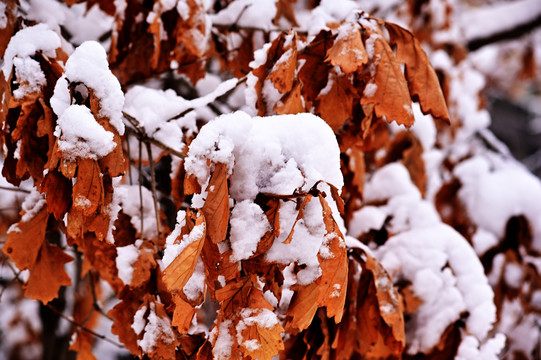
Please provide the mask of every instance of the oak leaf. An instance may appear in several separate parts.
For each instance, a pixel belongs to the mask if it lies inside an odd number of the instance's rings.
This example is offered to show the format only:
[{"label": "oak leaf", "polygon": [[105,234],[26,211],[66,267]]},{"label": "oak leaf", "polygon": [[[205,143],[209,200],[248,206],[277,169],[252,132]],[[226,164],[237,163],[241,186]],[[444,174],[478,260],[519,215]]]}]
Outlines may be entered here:
[{"label": "oak leaf", "polygon": [[[197,230],[192,229],[192,232],[200,234],[197,238],[183,241],[191,241],[164,270],[163,275],[163,279],[166,286],[170,291],[181,291],[192,275],[199,259],[206,237],[206,224],[204,216],[199,216],[196,220],[195,226]],[[181,236],[184,234],[180,234],[179,238],[177,238],[176,242],[180,241],[182,245]],[[198,230],[202,228],[202,231]]]},{"label": "oak leaf", "polygon": [[350,74],[359,70],[368,62],[368,56],[364,45],[361,38],[361,30],[358,24],[354,23],[346,23],[338,28],[339,33],[332,47],[327,52],[325,61],[329,62],[334,66],[339,66],[345,74]]},{"label": "oak leaf", "polygon": [[429,60],[420,43],[411,32],[393,23],[386,22],[385,27],[389,33],[390,39],[390,43],[396,47],[396,56],[397,60],[405,65],[405,73],[408,83],[409,90],[413,100],[418,101],[424,114],[430,114],[434,117],[445,121],[449,123],[450,119],[445,100],[438,78]]},{"label": "oak leaf", "polygon": [[359,102],[359,97],[349,78],[343,75],[339,76],[334,71],[329,73],[329,82],[324,90],[328,88],[328,91],[322,91],[316,99],[316,109],[319,114],[333,130],[336,133],[348,119],[353,119],[353,111],[354,103]]},{"label": "oak leaf", "polygon": [[395,56],[390,46],[384,38],[380,30],[375,31],[365,28],[370,35],[370,39],[373,39],[374,54],[370,60],[375,64],[375,74],[373,80],[366,85],[361,100],[363,107],[373,103],[375,113],[378,118],[382,118],[388,122],[396,121],[400,125],[412,126],[414,121],[413,112],[411,106],[412,101],[410,95],[407,82],[401,70],[400,65]]},{"label": "oak leaf", "polygon": [[214,243],[218,243],[225,240],[229,223],[229,201],[228,178],[227,165],[222,163],[217,163],[211,176],[207,190],[208,190],[208,195],[204,205],[201,210],[205,217],[206,223],[206,233],[209,239]]},{"label": "oak leaf", "polygon": [[58,247],[49,243],[46,239],[46,232],[49,215],[46,208],[43,203],[39,203],[35,206],[42,206],[40,210],[39,208],[32,210],[37,212],[30,220],[22,221],[10,229],[7,235],[7,240],[3,248],[3,252],[7,254],[19,269],[23,270],[30,269],[30,275],[25,285],[25,296],[39,300],[46,304],[55,298],[61,286],[66,286],[71,285],[71,280],[62,266],[74,258],[66,254]]}]

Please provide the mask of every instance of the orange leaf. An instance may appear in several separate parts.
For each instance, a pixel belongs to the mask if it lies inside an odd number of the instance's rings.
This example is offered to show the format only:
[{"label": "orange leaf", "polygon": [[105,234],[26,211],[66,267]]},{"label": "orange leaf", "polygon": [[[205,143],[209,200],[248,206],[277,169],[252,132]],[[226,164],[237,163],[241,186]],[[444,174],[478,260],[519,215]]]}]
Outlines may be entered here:
[{"label": "orange leaf", "polygon": [[304,103],[301,92],[301,87],[300,83],[297,83],[290,92],[285,95],[275,106],[274,109],[278,115],[285,114],[296,114],[301,113],[306,111]]},{"label": "orange leaf", "polygon": [[333,217],[331,208],[321,194],[319,194],[319,199],[323,209],[323,217],[327,233],[323,245],[326,249],[325,253],[321,251],[318,256],[322,273],[319,285],[320,287],[320,294],[318,298],[318,303],[322,306],[326,306],[327,317],[334,317],[335,323],[339,323],[342,317],[345,303],[348,278],[348,268],[347,251],[343,237]]},{"label": "orange leaf", "polygon": [[295,291],[291,303],[287,312],[288,318],[286,325],[286,332],[294,334],[308,328],[318,308],[319,288],[320,287],[317,281],[305,286],[294,285],[291,289]]},{"label": "orange leaf", "polygon": [[111,330],[112,333],[118,336],[119,341],[123,343],[132,354],[137,354],[139,350],[137,343],[137,336],[132,327],[134,316],[140,304],[139,301],[130,300],[123,300],[116,305],[108,312],[108,316],[115,320],[114,321]]},{"label": "orange leaf", "polygon": [[218,243],[225,240],[227,232],[229,220],[229,201],[228,184],[227,179],[228,177],[226,164],[218,163],[215,166],[214,171],[210,179],[208,187],[208,196],[202,209],[207,225],[206,232],[210,240],[214,243]]},{"label": "orange leaf", "polygon": [[381,31],[373,32],[372,30],[366,29],[370,34],[370,39],[374,39],[374,55],[372,60],[375,64],[376,68],[373,82],[368,83],[365,88],[361,103],[363,107],[370,104],[374,104],[374,110],[377,117],[382,118],[388,122],[396,121],[400,125],[411,126],[414,121],[413,112],[411,106],[412,101],[409,92],[406,80],[401,70],[400,65],[388,43],[385,40]]},{"label": "orange leaf", "polygon": [[20,222],[9,230],[7,234],[7,240],[2,249],[5,254],[9,256],[11,260],[19,269],[23,270],[30,269],[36,261],[43,242],[45,238],[47,223],[49,216],[44,206],[36,215],[26,222]]},{"label": "orange leaf", "polygon": [[[190,242],[189,243],[166,268],[163,273],[163,279],[166,286],[170,291],[177,290],[182,290],[192,275],[194,271],[201,253],[206,237],[206,224],[204,216],[199,216],[196,220],[195,226],[192,230],[187,238],[182,241]],[[181,247],[183,243],[181,240]]]},{"label": "orange leaf", "polygon": [[418,101],[424,114],[430,114],[435,118],[450,122],[449,116],[445,100],[437,75],[430,63],[427,55],[423,50],[421,45],[411,32],[395,24],[386,22],[385,26],[389,33],[391,44],[396,46],[396,59],[405,65],[406,69],[405,73],[408,81],[408,86],[413,99]]},{"label": "orange leaf", "polygon": [[276,89],[281,93],[287,93],[291,91],[295,77],[297,57],[297,38],[295,33],[291,33],[287,36],[292,36],[290,42],[290,46],[285,47],[283,53],[274,65],[266,79],[271,81]]},{"label": "orange leaf", "polygon": [[30,269],[30,275],[25,287],[25,296],[47,303],[55,298],[61,286],[66,286],[71,284],[71,280],[62,266],[73,258],[66,254],[58,247],[47,242],[45,236],[49,216],[46,208],[44,205],[35,216],[28,221],[18,223],[15,228],[11,228],[7,235],[8,239],[4,245],[3,250],[20,270]]},{"label": "orange leaf", "polygon": [[78,160],[77,182],[73,188],[73,206],[78,209],[82,210],[84,216],[88,216],[94,213],[103,203],[104,192],[103,183],[97,161],[92,159],[83,158]]},{"label": "orange leaf", "polygon": [[339,28],[339,33],[332,47],[327,51],[327,55],[325,61],[329,62],[334,66],[338,65],[346,75],[357,71],[368,62],[368,56],[365,48],[362,42],[359,26],[355,23],[346,23]]},{"label": "orange leaf", "polygon": [[44,177],[44,179],[41,185],[40,191],[46,194],[47,205],[48,211],[54,215],[57,220],[61,220],[71,204],[72,194],[72,184],[71,180],[66,178],[59,172],[56,169],[48,172]]},{"label": "orange leaf", "polygon": [[139,255],[136,261],[132,264],[133,270],[131,284],[126,284],[133,288],[141,287],[147,282],[148,282],[151,276],[151,270],[156,267],[156,262],[154,257],[156,250],[154,246],[149,241],[144,241],[139,248]]},{"label": "orange leaf", "polygon": [[173,302],[175,306],[172,321],[172,325],[175,326],[180,334],[186,334],[191,326],[193,317],[195,313],[196,309],[187,302],[183,300],[181,296],[177,293],[173,293]]},{"label": "orange leaf", "polygon": [[62,251],[59,247],[50,244],[46,241],[44,241],[41,248],[35,263],[30,270],[30,276],[27,282],[25,292],[25,296],[42,301],[43,303],[47,303],[56,297],[61,286],[67,286],[71,285],[71,279],[65,271],[63,267],[64,264],[73,260],[73,258]]},{"label": "orange leaf", "polygon": [[316,99],[317,104],[317,110],[322,119],[324,119],[334,132],[337,132],[348,119],[353,119],[353,104],[359,100],[356,89],[353,86],[350,79],[345,76],[337,76],[334,71],[333,71],[329,77],[329,81],[332,82],[329,91],[320,93]]}]

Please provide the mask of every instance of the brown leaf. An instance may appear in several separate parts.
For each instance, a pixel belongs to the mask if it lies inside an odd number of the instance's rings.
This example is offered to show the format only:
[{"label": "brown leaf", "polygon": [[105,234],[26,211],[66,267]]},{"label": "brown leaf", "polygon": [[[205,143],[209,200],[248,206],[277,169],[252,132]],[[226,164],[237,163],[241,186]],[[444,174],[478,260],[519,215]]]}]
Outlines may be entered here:
[{"label": "brown leaf", "polygon": [[49,171],[45,176],[40,188],[40,191],[46,194],[47,205],[48,211],[54,215],[57,220],[61,220],[71,204],[72,198],[72,184],[71,180],[66,178],[59,172],[56,170]]},{"label": "brown leaf", "polygon": [[390,41],[396,48],[396,57],[398,61],[404,64],[406,68],[405,72],[408,83],[409,90],[413,99],[419,103],[424,114],[430,114],[434,117],[445,121],[449,123],[450,119],[445,100],[437,75],[430,63],[428,58],[421,45],[411,32],[395,24],[386,22],[385,26],[389,33]]},{"label": "brown leaf", "polygon": [[359,303],[356,313],[359,324],[359,352],[367,355],[368,358],[383,358],[396,357],[403,353],[405,342],[405,338],[402,300],[394,288],[391,279],[379,262],[365,253],[366,259],[361,276],[358,299]]},{"label": "brown leaf", "polygon": [[319,289],[319,285],[316,281],[308,285],[304,286],[295,285],[291,288],[296,292],[294,294],[287,312],[288,320],[285,327],[287,332],[294,334],[308,328],[318,308]]},{"label": "brown leaf", "polygon": [[319,284],[320,292],[318,299],[319,304],[326,307],[327,317],[331,318],[334,317],[335,322],[339,323],[342,318],[346,296],[348,277],[348,268],[347,251],[343,237],[333,217],[332,211],[326,200],[319,194],[319,199],[322,206],[323,215],[326,231],[326,238],[322,246],[326,248],[325,252],[320,251],[318,257],[322,273]]},{"label": "brown leaf", "polygon": [[373,44],[374,48],[374,55],[371,60],[375,65],[375,71],[374,80],[366,85],[361,102],[363,107],[373,103],[375,113],[378,118],[382,118],[388,122],[396,121],[400,125],[411,126],[414,121],[413,112],[411,106],[412,101],[409,92],[406,80],[401,70],[400,65],[388,43],[385,40],[381,31],[373,32],[369,29],[366,29],[374,40]]},{"label": "brown leaf", "polygon": [[[75,295],[75,301],[73,313],[73,318],[76,323],[80,324],[84,324],[85,328],[93,330],[99,322],[101,314],[94,309],[94,294],[98,300],[100,296],[99,278],[97,276],[92,280],[89,278],[95,274],[88,274],[81,283]],[[79,328],[75,328],[75,340],[68,349],[77,352],[77,360],[95,360],[96,358],[92,353],[92,349],[95,339],[94,335]]]},{"label": "brown leaf", "polygon": [[[204,227],[201,235],[194,239],[186,240],[184,241],[191,241],[173,261],[166,268],[163,273],[163,280],[167,287],[171,291],[181,291],[192,275],[194,271],[201,253],[206,237],[206,224],[204,216],[199,216],[196,220],[195,226],[198,227],[197,230],[192,229],[193,234],[198,234],[200,227]],[[175,243],[181,242],[182,233],[175,241]],[[191,232],[189,237],[193,236]]]},{"label": "brown leaf", "polygon": [[218,243],[225,240],[227,232],[229,220],[229,201],[228,182],[227,165],[222,163],[217,163],[211,176],[208,187],[208,195],[204,205],[201,210],[205,216],[206,226],[206,233],[211,241],[214,243]]},{"label": "brown leaf", "polygon": [[81,210],[84,216],[88,216],[94,213],[103,203],[104,192],[101,174],[97,161],[92,159],[83,158],[78,160],[77,181],[73,188],[73,207]]},{"label": "brown leaf", "polygon": [[320,93],[316,99],[316,110],[323,120],[324,119],[334,132],[337,132],[348,119],[353,119],[353,104],[359,101],[357,91],[353,86],[350,79],[346,76],[338,76],[334,71],[330,73],[329,79],[332,83],[329,91]]},{"label": "brown leaf", "polygon": [[289,93],[285,94],[283,98],[276,104],[274,108],[275,112],[279,115],[284,114],[296,114],[301,113],[306,111],[302,97],[301,90],[301,85],[297,82]]},{"label": "brown leaf", "polygon": [[62,266],[74,258],[64,253],[61,249],[54,245],[49,244],[46,240],[46,232],[49,215],[45,206],[40,209],[35,210],[39,212],[28,221],[21,221],[13,228],[11,228],[7,235],[7,240],[3,248],[4,253],[6,253],[19,269],[24,270],[26,269],[30,270],[30,275],[25,285],[25,296],[42,301],[45,304],[52,300],[56,297],[61,286],[66,286],[71,284],[71,280]]},{"label": "brown leaf", "polygon": [[69,276],[65,271],[63,265],[73,260],[73,258],[62,251],[59,247],[50,244],[46,241],[44,241],[41,248],[35,263],[30,270],[30,275],[26,285],[25,296],[42,301],[45,304],[57,297],[60,286],[67,286],[71,285],[71,280]]},{"label": "brown leaf", "polygon": [[292,38],[290,41],[290,46],[284,47],[283,52],[279,59],[277,59],[272,69],[266,79],[270,80],[278,91],[283,94],[290,92],[293,87],[295,77],[297,57],[297,38],[295,33],[289,33]]},{"label": "brown leaf", "polygon": [[139,255],[137,259],[132,265],[133,269],[131,284],[126,284],[133,288],[137,288],[142,286],[150,280],[151,274],[151,270],[155,268],[157,264],[154,258],[156,251],[156,249],[153,244],[148,241],[144,241],[139,248]]},{"label": "brown leaf", "polygon": [[132,327],[134,316],[141,302],[137,301],[123,300],[116,305],[108,312],[108,316],[114,319],[111,329],[112,333],[118,336],[119,341],[133,354],[139,354],[139,348],[137,344],[137,336]]},{"label": "brown leaf", "polygon": [[187,302],[177,293],[173,293],[173,302],[175,306],[172,321],[172,325],[175,326],[180,334],[187,334],[188,331],[192,323],[192,320],[196,310],[192,305]]},{"label": "brown leaf", "polygon": [[329,62],[334,66],[339,66],[345,74],[350,74],[357,71],[368,62],[368,56],[362,40],[359,26],[355,23],[346,23],[339,28],[339,33],[332,47],[327,51],[327,55],[325,61]]}]

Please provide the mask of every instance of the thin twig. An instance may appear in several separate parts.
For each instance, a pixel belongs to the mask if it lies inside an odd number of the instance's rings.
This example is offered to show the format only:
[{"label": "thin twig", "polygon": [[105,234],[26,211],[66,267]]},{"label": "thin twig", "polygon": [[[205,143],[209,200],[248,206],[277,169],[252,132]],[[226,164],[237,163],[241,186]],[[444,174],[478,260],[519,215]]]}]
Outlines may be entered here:
[{"label": "thin twig", "polygon": [[155,173],[154,162],[153,160],[151,147],[149,143],[145,143],[149,160],[150,165],[151,183],[151,188],[153,200],[156,219],[156,223],[158,236],[159,239],[161,233],[160,228],[160,220],[158,202],[157,198],[156,185]]},{"label": "thin twig", "polygon": [[114,321],[115,320],[110,317],[109,317],[98,303],[97,295],[96,294],[94,277],[90,271],[88,274],[90,280],[92,299],[93,297],[93,308],[99,313],[106,318],[112,321]]},{"label": "thin twig", "polygon": [[142,186],[143,181],[142,166],[142,141],[143,140],[139,139],[139,155],[138,153],[139,159],[139,188],[140,210],[140,236],[143,237],[144,223],[143,199]]},{"label": "thin twig", "polygon": [[28,190],[23,189],[19,188],[13,187],[0,186],[0,190],[7,190],[11,191],[27,193],[27,194],[31,192]]},{"label": "thin twig", "polygon": [[126,139],[125,137],[127,150],[128,158],[128,162],[129,166],[128,170],[129,180],[130,185],[133,185],[132,172],[131,167],[132,161],[131,156],[130,145],[130,141],[127,133],[126,135]]},{"label": "thin twig", "polygon": [[76,326],[82,330],[91,334],[92,335],[118,347],[122,349],[126,348],[123,345],[116,342],[112,340],[101,334],[97,333],[94,331],[80,324],[68,316],[64,314],[49,304],[47,304],[46,307],[53,311],[53,312],[67,321],[73,325]]},{"label": "thin twig", "polygon": [[128,127],[127,126],[127,130],[132,132],[138,137],[140,141],[148,142],[160,148],[165,151],[182,159],[186,157],[186,155],[179,151],[174,149],[151,137],[147,135],[143,128],[140,125],[137,119],[127,113],[123,112],[124,117],[128,120],[133,127],[133,129]]}]

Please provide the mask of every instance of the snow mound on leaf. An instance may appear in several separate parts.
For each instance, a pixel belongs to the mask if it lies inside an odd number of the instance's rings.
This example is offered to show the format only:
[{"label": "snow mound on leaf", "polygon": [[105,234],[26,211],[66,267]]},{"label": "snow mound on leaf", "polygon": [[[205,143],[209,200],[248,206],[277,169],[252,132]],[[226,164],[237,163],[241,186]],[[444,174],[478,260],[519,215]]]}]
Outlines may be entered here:
[{"label": "snow mound on leaf", "polygon": [[226,164],[231,178],[230,195],[235,201],[252,200],[260,193],[269,193],[279,195],[291,195],[297,190],[307,192],[319,181],[329,182],[339,189],[344,185],[340,167],[339,148],[334,134],[329,126],[320,118],[311,114],[285,115],[253,118],[246,113],[240,112],[224,115],[205,125],[191,145],[185,164],[186,173],[195,176],[201,186],[205,186],[210,176],[210,170],[207,161]]},{"label": "snow mound on leaf", "polygon": [[412,320],[417,326],[407,330],[409,353],[426,352],[438,343],[446,328],[461,317],[461,313],[466,311],[470,314],[466,320],[466,330],[481,341],[485,339],[495,320],[496,309],[493,300],[494,295],[486,277],[482,266],[473,249],[461,235],[444,223],[428,227],[407,231],[390,238],[385,244],[376,251],[378,258],[394,279],[404,278],[411,281],[414,293],[424,302],[412,316]]},{"label": "snow mound on leaf", "polygon": [[[262,193],[270,197],[306,194],[315,187],[322,193],[331,195],[330,183],[340,190],[344,184],[340,168],[340,151],[333,131],[320,117],[310,114],[285,115],[253,118],[244,112],[238,112],[222,116],[206,124],[191,144],[185,164],[187,174],[195,177],[201,186],[202,192],[193,196],[192,203],[193,207],[203,207],[208,189],[213,164],[224,163],[230,176],[229,183],[230,207],[232,205],[230,241],[234,260],[248,259],[254,254],[263,235],[272,227],[259,204],[255,201],[257,196]],[[318,253],[329,255],[325,248],[326,230],[322,215],[323,209],[318,198],[314,197],[305,207],[302,218],[296,221],[299,212],[296,201],[280,199],[279,210],[280,234],[265,255],[267,261],[289,264],[293,262],[306,266],[296,274],[299,284],[309,284],[319,277],[322,271],[319,266]],[[327,195],[327,200],[341,231],[345,232],[335,203]],[[294,227],[294,231],[289,241],[285,240]],[[246,231],[247,225],[251,231]]]},{"label": "snow mound on leaf", "polygon": [[96,121],[89,108],[82,105],[71,105],[62,114],[58,120],[55,132],[55,136],[59,137],[58,142],[58,147],[62,152],[63,158],[74,160],[78,158],[84,158],[99,159],[109,154],[117,146],[113,139],[113,133],[107,131]]},{"label": "snow mound on leaf", "polygon": [[534,240],[533,244],[536,250],[541,250],[541,181],[520,165],[513,162],[485,156],[476,156],[459,164],[453,172],[460,179],[462,186],[459,192],[459,197],[466,207],[469,216],[481,231],[487,231],[499,239],[504,238],[507,221],[512,217],[522,215],[527,218],[532,229]]},{"label": "snow mound on leaf", "polygon": [[107,55],[102,45],[94,41],[87,41],[77,47],[66,63],[65,72],[61,78],[59,78],[55,87],[54,94],[50,101],[52,107],[57,116],[61,116],[66,109],[71,105],[71,97],[69,87],[70,83],[81,83],[94,92],[95,96],[100,100],[99,114],[94,114],[94,116],[101,116],[107,118],[112,126],[118,131],[119,135],[124,135],[124,125],[122,119],[122,111],[124,104],[124,95],[118,80],[109,69],[107,59]]},{"label": "snow mound on leaf", "polygon": [[14,91],[15,98],[22,98],[24,95],[39,91],[41,87],[46,84],[46,78],[38,62],[30,57],[39,52],[48,57],[56,57],[56,49],[61,47],[60,37],[45,24],[39,24],[34,26],[23,29],[18,32],[11,38],[4,55],[4,61],[1,70],[4,74],[7,81],[14,65],[15,65],[15,74],[20,87]]}]

